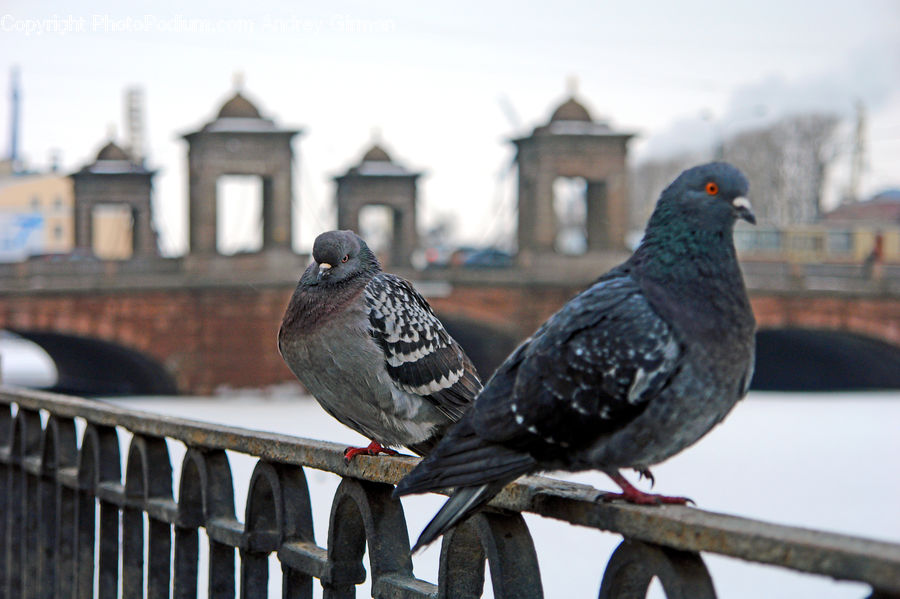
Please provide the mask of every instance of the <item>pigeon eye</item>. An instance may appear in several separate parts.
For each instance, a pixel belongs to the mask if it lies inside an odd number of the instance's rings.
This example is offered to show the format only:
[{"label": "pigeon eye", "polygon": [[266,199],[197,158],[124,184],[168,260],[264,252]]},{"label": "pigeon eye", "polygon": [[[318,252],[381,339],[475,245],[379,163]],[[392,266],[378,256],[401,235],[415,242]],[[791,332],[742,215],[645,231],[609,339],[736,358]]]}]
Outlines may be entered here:
[{"label": "pigeon eye", "polygon": [[711,181],[706,183],[705,190],[707,194],[712,195],[716,195],[719,190],[719,186],[714,182]]},{"label": "pigeon eye", "polygon": [[346,263],[349,259],[349,254],[346,254],[342,257],[341,261],[342,263]]}]

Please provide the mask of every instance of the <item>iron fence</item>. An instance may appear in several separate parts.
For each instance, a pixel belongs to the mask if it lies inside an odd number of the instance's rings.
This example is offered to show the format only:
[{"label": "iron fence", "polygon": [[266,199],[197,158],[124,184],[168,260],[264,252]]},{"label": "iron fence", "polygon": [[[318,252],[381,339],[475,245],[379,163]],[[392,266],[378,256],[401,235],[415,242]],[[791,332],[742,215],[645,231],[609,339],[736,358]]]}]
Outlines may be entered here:
[{"label": "iron fence", "polygon": [[[372,596],[395,599],[478,597],[483,592],[485,561],[489,562],[494,595],[499,598],[543,597],[535,548],[521,512],[529,512],[575,524],[618,533],[624,537],[602,575],[600,598],[643,598],[652,579],[657,577],[669,598],[715,598],[713,585],[700,553],[713,553],[839,579],[866,582],[872,589],[871,599],[900,598],[900,545],[756,521],[679,506],[645,507],[596,502],[593,487],[529,476],[508,487],[483,511],[443,538],[437,585],[415,577],[402,504],[391,496],[393,486],[416,462],[412,459],[361,457],[346,465],[340,445],[156,415],[78,398],[0,388],[0,502],[0,590],[6,598],[184,598],[197,596],[201,528],[208,541],[208,595],[217,598],[254,598],[267,596],[270,554],[276,555],[282,569],[282,597],[311,598],[314,580],[320,581],[326,598],[353,597],[367,573],[362,560],[368,548]],[[314,543],[312,509],[304,470],[309,468],[327,471],[342,477],[333,500],[325,548]],[[235,514],[232,474],[226,449],[256,457],[242,522]],[[185,444],[176,502],[167,440]],[[121,472],[119,428],[133,434]]]}]

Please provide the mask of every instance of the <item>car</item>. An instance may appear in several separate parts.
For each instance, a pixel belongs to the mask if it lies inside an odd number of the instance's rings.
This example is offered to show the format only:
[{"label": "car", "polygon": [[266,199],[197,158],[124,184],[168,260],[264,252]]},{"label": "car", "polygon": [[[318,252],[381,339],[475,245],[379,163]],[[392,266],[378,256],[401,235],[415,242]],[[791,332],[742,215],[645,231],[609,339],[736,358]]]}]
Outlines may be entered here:
[{"label": "car", "polygon": [[463,262],[463,267],[468,268],[508,268],[513,266],[514,258],[511,254],[496,248],[483,248],[472,252],[467,256]]}]

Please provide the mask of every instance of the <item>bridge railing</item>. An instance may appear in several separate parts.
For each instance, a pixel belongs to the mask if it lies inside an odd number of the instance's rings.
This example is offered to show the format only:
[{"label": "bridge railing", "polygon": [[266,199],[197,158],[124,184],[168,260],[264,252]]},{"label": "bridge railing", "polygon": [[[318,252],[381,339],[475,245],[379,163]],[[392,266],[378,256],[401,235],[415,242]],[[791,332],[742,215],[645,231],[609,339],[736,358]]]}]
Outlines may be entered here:
[{"label": "bridge railing", "polygon": [[[366,579],[363,554],[368,549],[372,596],[390,598],[478,597],[483,589],[485,559],[489,562],[494,593],[497,598],[543,597],[534,544],[520,512],[529,512],[575,524],[618,533],[624,537],[602,575],[600,597],[644,597],[651,580],[658,577],[669,599],[716,597],[701,551],[871,585],[873,598],[900,597],[900,545],[773,524],[677,506],[643,507],[596,502],[594,488],[532,476],[507,487],[491,504],[497,509],[484,511],[443,538],[437,584],[418,579],[413,572],[407,527],[401,503],[390,496],[394,485],[416,462],[412,459],[361,457],[346,465],[339,445],[287,436],[160,416],[79,398],[0,388],[0,508],[0,592],[5,597],[196,598],[200,563],[200,528],[208,541],[208,594],[214,598],[267,596],[270,554],[276,555],[282,569],[282,597],[311,597],[314,579],[320,580],[326,598],[355,597],[356,586]],[[314,543],[312,509],[305,471],[310,468],[330,472],[342,477],[333,500],[326,546]],[[226,450],[256,457],[242,521],[235,513],[232,473]],[[173,468],[167,445],[172,440],[185,445],[177,496],[173,494]],[[133,434],[121,472],[120,436],[123,429]]]}]

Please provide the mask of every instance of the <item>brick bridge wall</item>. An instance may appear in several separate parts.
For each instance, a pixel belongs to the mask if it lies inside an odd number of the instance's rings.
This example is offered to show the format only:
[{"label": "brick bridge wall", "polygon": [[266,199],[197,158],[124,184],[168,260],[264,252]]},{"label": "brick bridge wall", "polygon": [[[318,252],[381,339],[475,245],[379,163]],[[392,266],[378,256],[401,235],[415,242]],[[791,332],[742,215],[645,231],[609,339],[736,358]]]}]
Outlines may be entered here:
[{"label": "brick bridge wall", "polygon": [[[268,286],[214,287],[190,289],[44,292],[0,295],[0,327],[23,331],[47,331],[101,339],[135,349],[156,359],[172,374],[180,391],[206,395],[221,386],[256,387],[295,380],[277,353],[276,334],[293,285]],[[752,300],[760,328],[804,327],[855,332],[900,345],[900,302],[896,298],[837,295],[753,293]],[[572,286],[537,285],[453,286],[447,294],[429,298],[436,311],[444,318],[479,324],[517,338],[524,338],[578,290]]]},{"label": "brick bridge wall", "polygon": [[293,376],[283,363],[277,351],[276,336],[291,288],[210,288],[199,290],[153,290],[126,292],[45,294],[0,297],[0,327],[24,331],[48,331],[102,339],[137,350],[159,361],[173,376],[179,391],[200,394],[212,393],[218,386],[253,387],[292,380]]},{"label": "brick bridge wall", "polygon": [[[751,302],[759,328],[785,328],[790,327],[835,330],[862,334],[900,346],[900,299],[887,296],[882,297],[842,295],[828,295],[820,293],[779,293],[751,291]],[[429,299],[438,314],[480,322],[485,322],[524,338],[534,330],[563,304],[583,288],[554,286],[486,287],[469,287],[457,285],[449,296]]]}]

